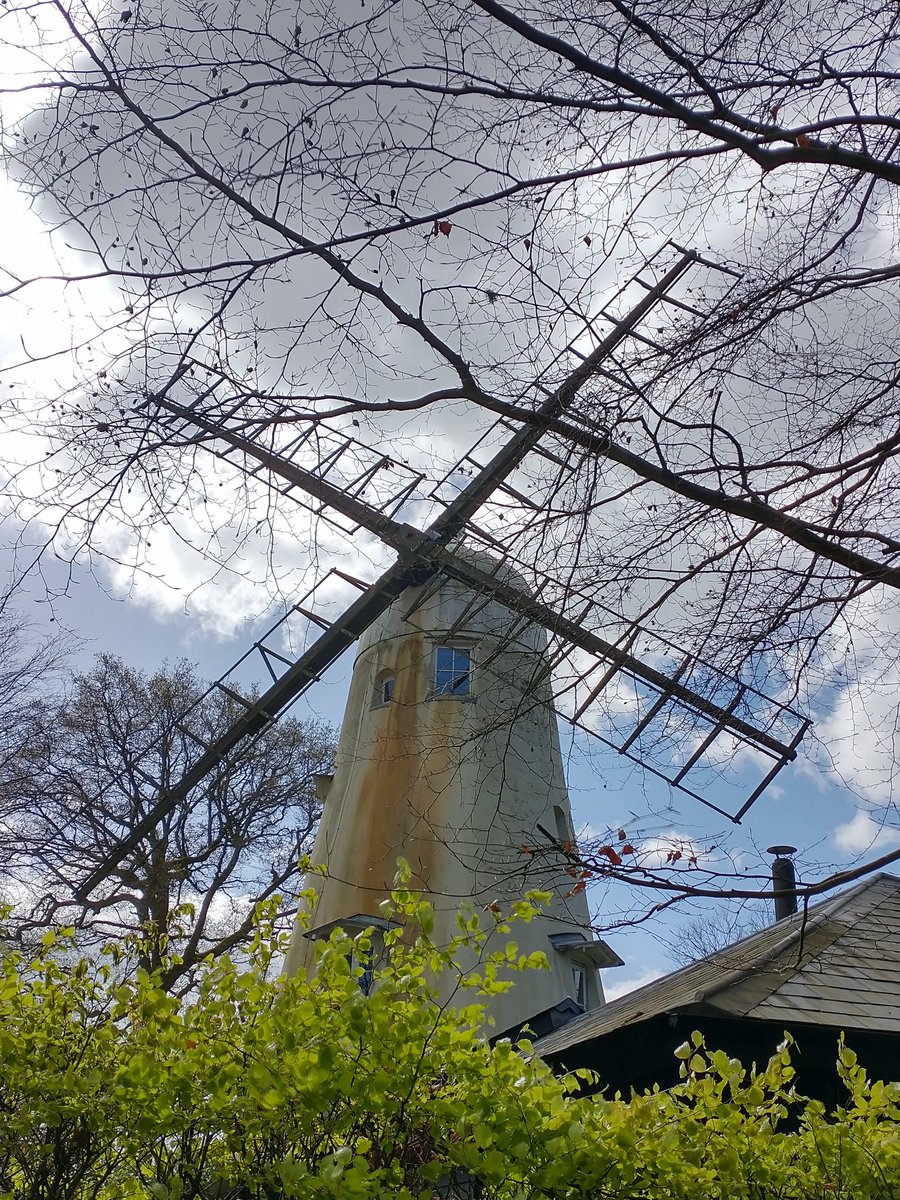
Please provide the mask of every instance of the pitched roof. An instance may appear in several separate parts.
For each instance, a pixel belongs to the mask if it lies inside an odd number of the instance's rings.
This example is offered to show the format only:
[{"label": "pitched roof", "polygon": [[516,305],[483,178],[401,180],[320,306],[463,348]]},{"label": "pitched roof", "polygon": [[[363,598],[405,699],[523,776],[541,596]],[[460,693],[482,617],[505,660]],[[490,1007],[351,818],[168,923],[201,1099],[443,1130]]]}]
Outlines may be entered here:
[{"label": "pitched roof", "polygon": [[752,1019],[900,1033],[900,878],[880,873],[822,903],[771,926],[580,1017],[534,1044],[534,1051],[544,1058],[662,1014],[688,1010]]}]

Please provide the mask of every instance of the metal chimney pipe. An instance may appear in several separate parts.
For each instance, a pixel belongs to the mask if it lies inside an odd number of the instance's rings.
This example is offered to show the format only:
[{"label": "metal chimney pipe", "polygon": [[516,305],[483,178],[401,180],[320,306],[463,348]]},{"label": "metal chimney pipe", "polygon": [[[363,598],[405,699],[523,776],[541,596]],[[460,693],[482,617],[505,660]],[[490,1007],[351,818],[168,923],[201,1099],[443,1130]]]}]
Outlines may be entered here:
[{"label": "metal chimney pipe", "polygon": [[777,845],[768,848],[767,853],[775,855],[772,865],[773,896],[776,922],[791,916],[797,911],[795,868],[790,856],[797,851],[795,846]]}]

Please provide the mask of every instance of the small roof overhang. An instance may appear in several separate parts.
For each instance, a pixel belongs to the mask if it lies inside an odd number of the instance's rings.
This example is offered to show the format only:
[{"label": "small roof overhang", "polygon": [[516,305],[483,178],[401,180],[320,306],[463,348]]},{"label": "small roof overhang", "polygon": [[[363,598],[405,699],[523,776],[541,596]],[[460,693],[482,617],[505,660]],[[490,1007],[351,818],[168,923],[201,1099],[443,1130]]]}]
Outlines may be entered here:
[{"label": "small roof overhang", "polygon": [[311,940],[323,940],[328,938],[335,929],[343,929],[352,935],[358,934],[367,929],[372,928],[384,932],[400,928],[400,924],[381,917],[364,914],[355,914],[347,917],[338,918],[306,931],[302,936]]},{"label": "small roof overhang", "polygon": [[550,941],[556,951],[576,961],[589,962],[597,968],[621,966],[625,963],[609,946],[603,939],[588,940],[581,932],[570,931],[551,934]]}]

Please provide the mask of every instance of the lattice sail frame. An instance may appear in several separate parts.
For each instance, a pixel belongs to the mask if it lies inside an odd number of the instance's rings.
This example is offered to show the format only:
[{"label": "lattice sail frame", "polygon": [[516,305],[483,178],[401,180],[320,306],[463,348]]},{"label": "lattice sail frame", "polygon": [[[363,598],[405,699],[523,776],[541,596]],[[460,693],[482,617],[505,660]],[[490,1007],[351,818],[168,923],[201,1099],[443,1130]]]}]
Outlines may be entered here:
[{"label": "lattice sail frame", "polygon": [[[542,461],[563,472],[571,469],[559,423],[584,383],[608,372],[606,365],[626,338],[661,349],[636,328],[657,303],[704,315],[676,295],[676,286],[693,266],[720,273],[723,268],[668,243],[600,314],[609,329],[601,338],[589,327],[554,360],[532,387],[537,402],[503,413],[435,484],[422,472],[321,422],[289,437],[270,421],[247,424],[237,407],[211,418],[200,410],[157,397],[155,414],[167,423],[208,434],[204,448],[289,497],[348,536],[365,529],[397,554],[396,562],[376,580],[362,580],[332,568],[212,686],[238,703],[239,718],[212,743],[199,743],[197,760],[177,785],[166,790],[148,774],[143,777],[160,792],[158,803],[75,893],[83,900],[179,801],[274,721],[410,586],[451,577],[470,587],[475,595],[503,602],[520,621],[543,625],[548,632],[553,696],[563,718],[731,820],[738,823],[778,771],[793,759],[810,722],[794,710],[696,658],[687,658],[658,636],[624,620],[593,597],[567,587],[516,551],[517,531],[509,512],[526,515],[540,506],[517,481],[517,474]],[[692,785],[703,766],[716,768],[741,751],[757,776],[736,811],[730,811]],[[260,696],[248,692],[243,679],[252,663],[262,667],[272,683]],[[487,549],[497,562],[497,574],[486,573],[456,549]],[[506,565],[527,577],[530,595],[502,580]],[[336,587],[358,592],[349,606],[333,616]],[[285,651],[286,632],[304,647],[293,660]],[[546,378],[562,369],[564,382],[548,388]],[[656,269],[661,277],[649,282],[643,273]],[[628,308],[628,298],[637,291],[641,298]]]}]

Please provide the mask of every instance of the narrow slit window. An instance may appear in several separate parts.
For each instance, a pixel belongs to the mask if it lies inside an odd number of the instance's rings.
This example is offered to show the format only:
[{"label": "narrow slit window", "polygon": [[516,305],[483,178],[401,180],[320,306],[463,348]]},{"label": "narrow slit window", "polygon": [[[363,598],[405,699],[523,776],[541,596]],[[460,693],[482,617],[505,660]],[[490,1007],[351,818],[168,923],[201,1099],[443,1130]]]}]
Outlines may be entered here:
[{"label": "narrow slit window", "polygon": [[438,696],[465,696],[471,694],[471,678],[472,662],[471,651],[467,648],[451,646],[440,646],[435,649],[434,662],[435,671],[434,682],[434,694]]},{"label": "narrow slit window", "polygon": [[372,700],[373,707],[389,704],[394,699],[395,677],[392,670],[383,670],[376,676]]},{"label": "narrow slit window", "polygon": [[584,1009],[587,1010],[587,980],[586,971],[583,966],[577,965],[573,967],[574,1000]]},{"label": "narrow slit window", "polygon": [[554,819],[558,841],[563,844],[570,843],[574,841],[568,820],[562,807],[558,805],[553,805],[553,811]]}]

